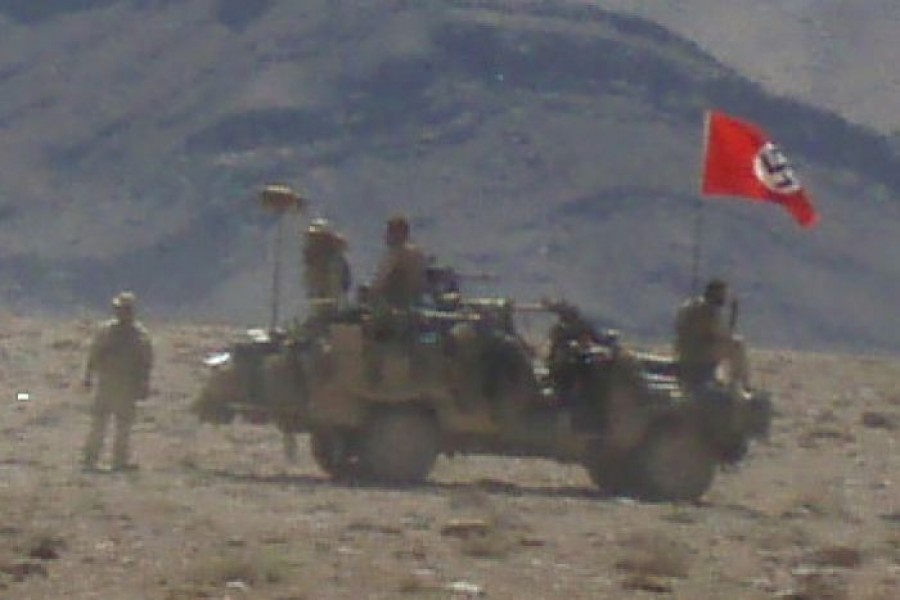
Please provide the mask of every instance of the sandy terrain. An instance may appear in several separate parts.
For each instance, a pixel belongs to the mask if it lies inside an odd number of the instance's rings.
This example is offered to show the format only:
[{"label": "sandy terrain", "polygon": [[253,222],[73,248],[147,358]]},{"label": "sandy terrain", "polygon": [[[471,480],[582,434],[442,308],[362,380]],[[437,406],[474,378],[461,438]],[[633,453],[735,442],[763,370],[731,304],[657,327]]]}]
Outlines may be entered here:
[{"label": "sandy terrain", "polygon": [[0,428],[0,599],[245,599],[298,600],[402,598],[593,599],[613,598],[754,599],[761,598],[887,600],[900,594],[900,360],[761,352],[754,355],[758,383],[774,390],[779,412],[770,444],[755,447],[745,465],[720,475],[702,503],[695,505],[648,505],[598,495],[581,469],[544,461],[476,458],[442,459],[428,486],[399,490],[351,487],[327,481],[304,451],[294,465],[285,462],[276,430],[239,423],[219,429],[198,425],[186,410],[203,374],[198,358],[235,332],[222,328],[151,325],[159,357],[152,398],[142,406],[134,447],[142,469],[132,474],[81,474],[77,463],[87,424],[88,399],[77,386],[90,322],[43,322],[0,316]]}]

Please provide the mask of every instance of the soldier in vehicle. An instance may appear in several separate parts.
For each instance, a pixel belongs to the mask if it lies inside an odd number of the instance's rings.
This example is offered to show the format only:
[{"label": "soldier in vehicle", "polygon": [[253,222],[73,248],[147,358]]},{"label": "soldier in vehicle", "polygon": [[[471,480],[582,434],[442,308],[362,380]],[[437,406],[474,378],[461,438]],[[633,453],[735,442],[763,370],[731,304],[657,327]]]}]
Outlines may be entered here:
[{"label": "soldier in vehicle", "polygon": [[449,332],[445,347],[452,364],[450,378],[453,382],[458,405],[464,411],[475,410],[483,401],[488,406],[491,416],[498,424],[515,427],[524,408],[536,393],[533,371],[533,351],[515,330],[511,305],[505,304],[479,310],[477,319],[456,323]]},{"label": "soldier in vehicle", "polygon": [[565,302],[551,302],[546,305],[556,314],[558,319],[550,331],[550,345],[548,359],[548,366],[550,377],[555,384],[563,401],[569,401],[583,369],[582,353],[600,341],[596,331],[574,306]]},{"label": "soldier in vehicle", "polygon": [[688,300],[680,307],[676,317],[674,351],[681,383],[687,389],[695,388],[715,381],[719,366],[726,366],[728,370],[728,382],[733,391],[748,389],[748,363],[743,339],[733,333],[733,325],[725,324],[723,311],[729,297],[728,287],[725,281],[713,278],[707,284],[702,295]]},{"label": "soldier in vehicle", "polygon": [[366,361],[368,377],[371,383],[380,382],[383,358],[381,353],[390,347],[406,353],[410,360],[410,371],[413,376],[417,372],[416,355],[412,346],[415,338],[415,320],[410,309],[420,304],[428,288],[426,269],[427,261],[426,254],[410,241],[410,225],[405,216],[394,216],[387,221],[385,232],[386,253],[379,264],[375,277],[365,294],[367,303],[372,307],[373,318],[367,329]]},{"label": "soldier in vehicle", "polygon": [[410,224],[405,216],[395,216],[388,220],[385,232],[386,253],[378,267],[376,274],[370,288],[370,299],[373,303],[396,309],[408,309],[420,301],[427,288],[427,278],[426,274],[427,262],[426,254],[410,241]]},{"label": "soldier in vehicle", "polygon": [[146,398],[149,393],[149,379],[153,362],[152,345],[146,329],[135,318],[135,295],[129,292],[122,292],[113,299],[112,304],[115,318],[101,324],[90,345],[83,383],[85,389],[91,389],[96,379],[96,389],[91,413],[92,422],[83,453],[83,468],[94,471],[101,451],[110,416],[115,420],[115,431],[112,453],[112,466],[114,470],[126,470],[136,468],[129,460],[130,433],[135,419],[137,402]]},{"label": "soldier in vehicle", "polygon": [[310,224],[306,233],[303,250],[304,280],[307,295],[314,315],[320,316],[330,314],[345,307],[347,303],[347,294],[351,284],[350,267],[346,256],[347,244],[346,239],[332,228],[326,219],[314,219]]}]

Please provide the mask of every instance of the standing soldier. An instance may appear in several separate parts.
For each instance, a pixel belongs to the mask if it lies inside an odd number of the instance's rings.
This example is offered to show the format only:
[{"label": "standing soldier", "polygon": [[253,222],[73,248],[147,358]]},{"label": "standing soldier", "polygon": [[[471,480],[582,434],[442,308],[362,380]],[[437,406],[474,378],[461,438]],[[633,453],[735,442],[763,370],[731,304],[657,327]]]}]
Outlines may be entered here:
[{"label": "standing soldier", "polygon": [[304,280],[307,295],[315,315],[327,314],[346,306],[347,294],[351,283],[350,268],[346,257],[347,243],[344,237],[335,231],[325,219],[314,219],[308,227],[303,250]]},{"label": "standing soldier", "polygon": [[675,355],[682,384],[689,389],[715,381],[717,368],[724,363],[728,368],[728,381],[733,390],[747,389],[748,385],[748,365],[745,346],[742,339],[733,333],[733,322],[730,326],[724,322],[722,313],[729,296],[727,284],[722,279],[712,279],[707,284],[702,295],[688,300],[679,309],[676,319]]},{"label": "standing soldier", "polygon": [[91,412],[92,418],[91,428],[84,448],[83,463],[85,470],[94,470],[102,448],[110,416],[114,417],[115,423],[112,464],[113,470],[127,470],[137,468],[129,462],[129,440],[136,413],[136,403],[146,398],[149,392],[149,380],[153,359],[152,345],[146,329],[135,318],[135,295],[129,292],[122,292],[113,299],[112,304],[115,318],[103,323],[95,335],[91,343],[84,376],[85,389],[91,389],[96,378],[96,389]]}]

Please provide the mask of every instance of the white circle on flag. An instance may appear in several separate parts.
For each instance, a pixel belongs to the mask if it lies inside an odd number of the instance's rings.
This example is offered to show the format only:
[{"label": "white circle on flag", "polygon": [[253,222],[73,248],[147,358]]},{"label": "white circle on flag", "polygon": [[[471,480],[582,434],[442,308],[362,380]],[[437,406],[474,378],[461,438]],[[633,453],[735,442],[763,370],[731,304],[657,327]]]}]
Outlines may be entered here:
[{"label": "white circle on flag", "polygon": [[792,194],[801,191],[801,185],[784,153],[773,143],[767,142],[760,149],[755,157],[753,167],[756,178],[770,191],[779,194]]}]

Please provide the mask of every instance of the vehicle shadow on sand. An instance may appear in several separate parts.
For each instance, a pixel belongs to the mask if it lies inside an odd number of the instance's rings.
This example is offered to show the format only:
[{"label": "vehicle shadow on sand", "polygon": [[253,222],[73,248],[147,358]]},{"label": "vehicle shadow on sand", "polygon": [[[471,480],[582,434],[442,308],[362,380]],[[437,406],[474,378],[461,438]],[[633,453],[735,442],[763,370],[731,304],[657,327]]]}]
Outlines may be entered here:
[{"label": "vehicle shadow on sand", "polygon": [[282,473],[276,474],[262,474],[195,467],[191,469],[198,475],[236,483],[288,486],[311,489],[321,488],[340,489],[359,489],[379,491],[401,491],[417,494],[445,495],[449,492],[470,491],[479,491],[492,495],[512,497],[553,498],[604,500],[616,498],[589,486],[540,486],[526,485],[489,478],[481,478],[462,482],[458,481],[448,482],[430,480],[419,484],[405,485],[392,485],[378,484],[346,479],[333,479],[323,475]]}]

